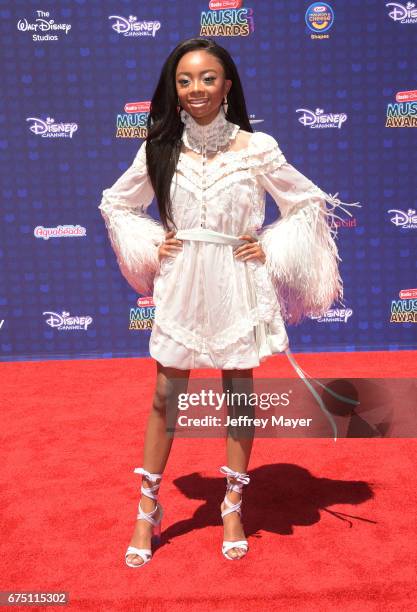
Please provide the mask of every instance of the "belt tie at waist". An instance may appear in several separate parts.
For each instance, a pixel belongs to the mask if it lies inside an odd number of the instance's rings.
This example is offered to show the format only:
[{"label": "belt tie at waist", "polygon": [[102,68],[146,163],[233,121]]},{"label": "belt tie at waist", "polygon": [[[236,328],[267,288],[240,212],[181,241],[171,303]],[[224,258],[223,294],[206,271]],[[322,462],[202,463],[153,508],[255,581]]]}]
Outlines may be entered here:
[{"label": "belt tie at waist", "polygon": [[227,244],[233,246],[238,246],[246,243],[246,240],[240,240],[236,237],[232,235],[226,234],[205,228],[193,228],[189,229],[177,230],[175,237],[181,240],[189,240],[211,242],[221,244]]}]

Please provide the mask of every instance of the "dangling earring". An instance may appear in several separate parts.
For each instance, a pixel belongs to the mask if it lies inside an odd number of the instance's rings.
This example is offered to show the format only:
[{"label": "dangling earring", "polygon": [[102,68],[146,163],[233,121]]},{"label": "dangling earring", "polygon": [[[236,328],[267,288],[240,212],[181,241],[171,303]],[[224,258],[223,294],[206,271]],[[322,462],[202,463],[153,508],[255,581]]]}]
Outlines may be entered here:
[{"label": "dangling earring", "polygon": [[177,113],[179,114],[181,110],[180,101],[179,102],[179,97],[177,97]]},{"label": "dangling earring", "polygon": [[227,97],[226,94],[222,103],[225,116],[226,115],[228,111],[228,106]]}]

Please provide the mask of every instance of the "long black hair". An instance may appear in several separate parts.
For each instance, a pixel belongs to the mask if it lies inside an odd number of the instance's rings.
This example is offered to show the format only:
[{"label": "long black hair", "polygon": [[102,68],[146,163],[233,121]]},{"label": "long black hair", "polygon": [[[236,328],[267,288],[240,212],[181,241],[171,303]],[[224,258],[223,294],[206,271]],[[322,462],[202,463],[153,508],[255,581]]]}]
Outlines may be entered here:
[{"label": "long black hair", "polygon": [[226,119],[240,126],[244,131],[253,132],[247,112],[243,90],[236,66],[229,52],[213,40],[206,38],[192,38],[179,43],[170,54],[163,65],[158,83],[151,101],[147,124],[146,153],[148,174],[156,196],[161,221],[165,229],[169,230],[168,219],[175,226],[172,216],[172,204],[170,194],[171,182],[176,169],[181,147],[181,141],[184,125],[177,110],[178,102],[176,87],[176,68],[182,56],[188,52],[196,50],[204,50],[216,57],[223,67],[225,79],[231,80],[232,84],[227,96],[228,109]]}]

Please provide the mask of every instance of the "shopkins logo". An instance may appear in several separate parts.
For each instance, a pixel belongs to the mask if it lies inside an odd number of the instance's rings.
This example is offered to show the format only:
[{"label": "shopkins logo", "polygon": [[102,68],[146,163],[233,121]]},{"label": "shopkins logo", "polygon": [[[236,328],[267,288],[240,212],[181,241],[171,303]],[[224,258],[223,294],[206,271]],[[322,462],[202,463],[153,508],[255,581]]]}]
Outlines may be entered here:
[{"label": "shopkins logo", "polygon": [[387,213],[394,213],[394,216],[389,219],[395,226],[407,229],[417,229],[417,215],[415,209],[410,209],[406,212],[402,210],[394,209],[389,209]]},{"label": "shopkins logo", "polygon": [[302,115],[298,117],[298,121],[303,125],[315,129],[336,128],[340,129],[347,119],[347,113],[324,113],[323,109],[318,108],[314,111],[307,109],[301,108],[296,110],[297,113],[302,113]]},{"label": "shopkins logo", "polygon": [[389,2],[391,3],[386,3],[386,7],[391,9],[388,13],[388,15],[393,21],[402,23],[403,24],[412,24],[417,23],[417,11],[415,3],[409,2],[405,5],[395,2]]},{"label": "shopkins logo", "polygon": [[200,36],[228,36],[232,37],[241,36],[247,36],[255,30],[254,23],[253,8],[242,7],[242,0],[209,0],[209,11],[202,11],[200,21]]},{"label": "shopkins logo", "polygon": [[143,139],[147,137],[147,122],[150,109],[150,101],[145,101],[141,102],[131,102],[125,104],[123,113],[118,113],[116,120],[116,138],[130,138]]},{"label": "shopkins logo", "polygon": [[73,134],[78,130],[78,126],[75,122],[67,123],[56,123],[54,118],[49,117],[45,120],[34,117],[30,117],[25,120],[33,122],[29,127],[30,131],[34,134],[46,138],[72,138]]},{"label": "shopkins logo", "polygon": [[387,117],[385,127],[394,128],[402,127],[401,128],[417,127],[417,90],[412,90],[408,91],[401,91],[396,94],[396,102],[387,104]]},{"label": "shopkins logo", "polygon": [[161,21],[138,21],[138,17],[131,15],[127,18],[120,16],[112,15],[107,18],[114,21],[111,26],[114,31],[124,36],[131,37],[139,37],[143,36],[154,37],[161,27]]},{"label": "shopkins logo", "polygon": [[69,312],[64,311],[60,314],[55,312],[46,311],[41,314],[46,315],[50,315],[48,319],[45,321],[50,327],[60,330],[58,331],[79,330],[87,331],[88,326],[92,323],[93,319],[91,316],[70,316]]},{"label": "shopkins logo", "polygon": [[130,308],[130,317],[129,330],[135,330],[140,331],[152,329],[153,321],[155,318],[155,306],[152,295],[138,298],[137,303],[137,308]]},{"label": "shopkins logo", "polygon": [[417,289],[413,288],[414,289],[404,289],[399,292],[400,300],[392,300],[391,305],[391,312],[390,323],[417,323]]},{"label": "shopkins logo", "polygon": [[[36,18],[34,22],[29,22],[26,18],[20,19],[17,23],[17,30],[21,32],[35,32],[32,36],[32,40],[36,42],[39,41],[49,41],[47,40],[55,41],[59,40],[59,34],[64,33],[67,35],[72,27],[72,25],[68,23],[56,23],[54,19],[51,19],[49,11],[36,10],[35,12]],[[37,32],[52,32],[53,35],[46,34],[38,35]]]},{"label": "shopkins logo", "polygon": [[329,38],[329,34],[323,34],[329,30],[334,25],[334,13],[332,7],[327,3],[319,2],[315,2],[308,7],[305,14],[305,20],[307,27],[315,34],[311,34],[311,39],[324,39]]}]

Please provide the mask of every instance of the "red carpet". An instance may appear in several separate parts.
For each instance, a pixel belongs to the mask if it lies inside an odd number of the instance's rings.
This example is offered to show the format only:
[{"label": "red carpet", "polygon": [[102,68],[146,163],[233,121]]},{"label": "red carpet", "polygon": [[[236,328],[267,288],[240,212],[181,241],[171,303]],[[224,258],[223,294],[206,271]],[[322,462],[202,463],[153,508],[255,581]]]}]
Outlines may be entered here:
[{"label": "red carpet", "polygon": [[[132,469],[141,465],[143,432],[154,389],[155,362],[145,359],[117,359],[2,363],[4,399],[2,435],[2,518],[1,591],[69,591],[72,610],[196,610],[217,608],[221,610],[415,610],[416,554],[417,451],[414,439],[307,439],[255,439],[249,471],[252,483],[244,489],[243,518],[250,549],[243,561],[229,562],[221,556],[222,529],[219,508],[226,482],[217,469],[226,462],[223,439],[176,439],[161,486],[160,500],[165,510],[162,543],[149,564],[137,570],[124,566],[124,552],[129,542],[136,515],[140,478]],[[395,353],[298,354],[297,361],[311,376],[363,376],[416,377],[417,352],[404,351]],[[285,355],[271,358],[255,371],[255,376],[296,376]],[[191,377],[220,375],[212,371],[194,371]]]}]

